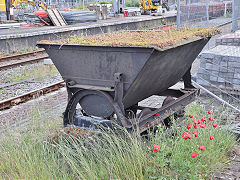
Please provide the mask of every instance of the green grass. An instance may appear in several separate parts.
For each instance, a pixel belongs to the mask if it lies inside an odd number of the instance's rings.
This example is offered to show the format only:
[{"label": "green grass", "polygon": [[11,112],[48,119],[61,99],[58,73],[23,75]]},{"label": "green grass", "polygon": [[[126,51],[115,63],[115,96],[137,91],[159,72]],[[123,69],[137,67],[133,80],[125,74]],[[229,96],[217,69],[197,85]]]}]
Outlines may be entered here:
[{"label": "green grass", "polygon": [[[184,126],[179,126],[173,122],[173,132],[169,134],[165,128],[159,128],[155,134],[150,132],[147,138],[142,137],[136,132],[132,134],[123,129],[119,128],[113,131],[109,130],[98,134],[82,130],[65,128],[63,130],[60,125],[62,119],[57,116],[50,117],[44,124],[43,119],[47,117],[44,117],[41,112],[39,117],[33,117],[34,121],[29,128],[22,132],[14,131],[8,136],[0,140],[0,178],[4,179],[145,179],[205,179],[210,178],[213,172],[221,169],[222,163],[228,161],[227,154],[236,142],[235,137],[221,126],[220,114],[214,112],[215,122],[219,123],[217,128],[212,128],[212,122],[207,120],[206,128],[190,129],[189,133],[196,131],[200,134],[185,141],[182,137],[182,132],[188,129]],[[194,118],[186,118],[186,124],[190,123],[194,120],[204,117],[209,117],[206,111],[198,103],[194,103],[187,108],[187,114],[194,114]],[[153,143],[159,146],[159,152],[153,152]],[[198,148],[200,146],[205,146],[206,150],[201,152]],[[191,155],[193,152],[197,153],[197,157],[192,159]],[[210,136],[214,136],[214,140],[209,140]]]},{"label": "green grass", "polygon": [[2,89],[1,91],[0,89],[0,94],[5,94],[6,92],[6,90]]},{"label": "green grass", "polygon": [[112,1],[98,1],[97,4],[112,4],[114,2]]},{"label": "green grass", "polygon": [[140,6],[140,2],[137,0],[127,0],[126,3],[126,7],[139,7]]}]

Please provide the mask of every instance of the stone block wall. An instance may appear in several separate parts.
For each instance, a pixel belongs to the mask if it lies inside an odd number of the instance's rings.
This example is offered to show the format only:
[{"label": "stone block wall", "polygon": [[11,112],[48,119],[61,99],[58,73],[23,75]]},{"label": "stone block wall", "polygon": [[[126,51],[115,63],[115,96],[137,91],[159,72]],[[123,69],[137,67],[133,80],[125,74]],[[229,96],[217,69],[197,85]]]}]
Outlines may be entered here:
[{"label": "stone block wall", "polygon": [[216,46],[221,45],[236,46],[240,46],[240,31],[238,31],[235,33],[227,34],[220,37],[216,39]]},{"label": "stone block wall", "polygon": [[228,92],[232,94],[236,94],[239,95],[240,93],[240,47],[234,46],[228,46],[220,45],[208,51],[203,52],[200,56],[199,54],[200,62],[200,67],[198,71],[196,80],[198,84],[209,87],[215,88],[219,88]]}]

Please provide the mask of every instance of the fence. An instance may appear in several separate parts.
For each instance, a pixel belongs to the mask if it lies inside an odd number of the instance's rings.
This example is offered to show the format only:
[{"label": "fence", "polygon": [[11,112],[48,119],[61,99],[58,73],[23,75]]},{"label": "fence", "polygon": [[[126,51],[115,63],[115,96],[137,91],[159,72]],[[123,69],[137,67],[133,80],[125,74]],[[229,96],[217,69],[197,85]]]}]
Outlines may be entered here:
[{"label": "fence", "polygon": [[203,86],[208,90],[215,93],[220,97],[222,97],[228,102],[238,109],[240,109],[240,33],[230,34],[229,33],[238,31],[240,22],[240,0],[177,0],[177,27],[219,27],[222,32],[220,35],[213,37],[197,59],[196,62],[200,63],[200,67],[196,65],[197,72],[195,76],[197,83]]},{"label": "fence", "polygon": [[218,26],[222,24],[226,23],[232,20],[232,12],[233,12],[232,8],[233,4],[232,0],[223,1],[217,0],[177,0],[178,17],[176,18],[178,19],[177,24],[178,27],[187,26],[201,26],[199,27],[206,26]]},{"label": "fence", "polygon": [[238,28],[239,26],[240,28],[239,24],[239,21],[238,21],[240,18],[240,1],[238,0],[233,0],[233,11],[232,16],[233,18],[232,29],[234,33]]}]

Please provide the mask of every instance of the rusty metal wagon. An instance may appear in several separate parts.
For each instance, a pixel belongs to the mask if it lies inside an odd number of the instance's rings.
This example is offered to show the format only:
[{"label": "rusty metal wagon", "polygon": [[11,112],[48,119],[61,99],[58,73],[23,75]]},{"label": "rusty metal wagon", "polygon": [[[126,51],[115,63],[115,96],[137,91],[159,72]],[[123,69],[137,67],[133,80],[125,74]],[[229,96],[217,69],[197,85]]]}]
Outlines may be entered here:
[{"label": "rusty metal wagon", "polygon": [[[142,132],[155,125],[160,123],[168,117],[181,109],[194,100],[200,91],[196,88],[178,89],[168,89],[181,80],[181,78],[189,72],[192,64],[195,59],[209,40],[209,38],[196,38],[193,40],[187,40],[180,45],[168,47],[163,49],[155,46],[149,47],[129,47],[82,45],[66,44],[66,45],[50,43],[38,43],[38,47],[44,48],[49,55],[55,65],[66,83],[68,94],[68,103],[64,115],[64,126],[75,125],[81,127],[93,129],[97,128],[98,124],[111,127],[115,121],[122,126],[131,130],[137,127]],[[153,95],[174,97],[174,100],[169,103],[165,104],[160,108],[139,107],[137,103]],[[126,113],[129,109],[135,114],[135,118],[130,118]],[[155,116],[157,112],[159,116]]]}]

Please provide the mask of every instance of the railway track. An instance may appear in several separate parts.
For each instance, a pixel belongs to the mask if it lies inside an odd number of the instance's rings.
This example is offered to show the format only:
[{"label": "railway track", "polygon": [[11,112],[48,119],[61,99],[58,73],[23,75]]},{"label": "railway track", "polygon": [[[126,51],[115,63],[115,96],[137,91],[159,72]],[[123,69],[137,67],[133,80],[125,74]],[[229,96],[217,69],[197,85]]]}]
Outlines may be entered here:
[{"label": "railway track", "polygon": [[[33,62],[37,62],[47,58],[49,58],[49,56],[48,55],[44,55],[39,57],[33,57],[31,56],[36,56],[45,52],[45,50],[37,50],[39,51],[35,51],[22,54],[18,54],[9,56],[7,56],[0,58],[0,70],[6,69],[9,68],[16,66],[22,65]],[[21,60],[22,58],[26,58],[26,60]]]},{"label": "railway track", "polygon": [[65,86],[64,81],[59,81],[57,82],[44,87],[31,91],[22,95],[11,98],[1,101],[0,102],[0,110],[6,109],[18,104],[25,102],[40,96],[50,92],[58,90],[63,87]]}]

